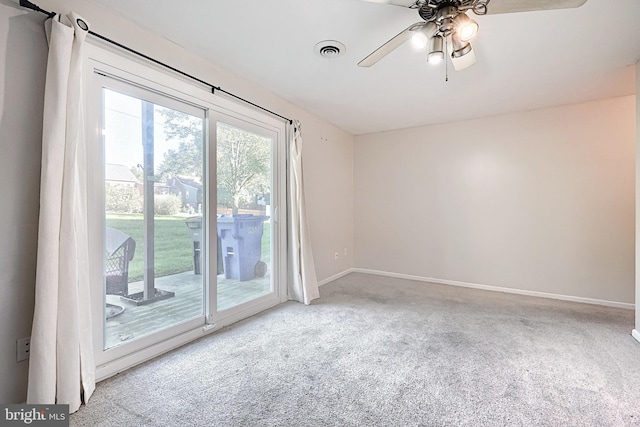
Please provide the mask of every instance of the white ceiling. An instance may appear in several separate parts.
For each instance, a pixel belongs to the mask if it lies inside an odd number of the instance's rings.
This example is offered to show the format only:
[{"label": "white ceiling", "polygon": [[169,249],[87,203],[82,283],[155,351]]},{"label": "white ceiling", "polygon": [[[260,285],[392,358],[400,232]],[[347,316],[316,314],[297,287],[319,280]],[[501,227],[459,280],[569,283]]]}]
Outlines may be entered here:
[{"label": "white ceiling", "polygon": [[[416,10],[357,0],[153,0],[94,0],[186,48],[300,106],[354,134],[361,134],[533,109],[635,93],[635,64],[640,58],[640,0],[588,0],[584,6],[573,9],[480,16],[473,16],[480,25],[480,31],[473,43],[478,63],[470,68],[456,73],[449,66],[449,81],[445,82],[445,66],[434,67],[426,62],[426,52],[416,52],[408,42],[369,69],[355,65],[376,48],[411,24],[421,21]],[[346,54],[330,61],[314,55],[314,44],[327,39],[337,40],[346,45]]]}]

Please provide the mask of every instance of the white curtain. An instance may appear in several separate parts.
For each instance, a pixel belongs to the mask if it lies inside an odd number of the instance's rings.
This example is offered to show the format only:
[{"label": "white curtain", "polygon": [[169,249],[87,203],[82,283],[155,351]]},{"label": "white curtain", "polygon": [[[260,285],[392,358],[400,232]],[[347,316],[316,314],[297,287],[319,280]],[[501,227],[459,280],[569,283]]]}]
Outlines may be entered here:
[{"label": "white curtain", "polygon": [[70,412],[75,412],[91,395],[95,387],[95,368],[93,355],[89,287],[86,198],[86,167],[82,94],[82,48],[88,29],[86,22],[71,12],[66,16],[58,15],[46,22],[45,26],[49,45],[44,104],[40,204],[34,317],[31,336],[28,393],[27,400],[29,404],[70,404]]},{"label": "white curtain", "polygon": [[291,276],[289,282],[289,299],[309,304],[314,299],[319,298],[319,290],[310,241],[306,210],[303,176],[301,123],[294,121],[289,143],[289,177],[290,245],[290,252]]}]

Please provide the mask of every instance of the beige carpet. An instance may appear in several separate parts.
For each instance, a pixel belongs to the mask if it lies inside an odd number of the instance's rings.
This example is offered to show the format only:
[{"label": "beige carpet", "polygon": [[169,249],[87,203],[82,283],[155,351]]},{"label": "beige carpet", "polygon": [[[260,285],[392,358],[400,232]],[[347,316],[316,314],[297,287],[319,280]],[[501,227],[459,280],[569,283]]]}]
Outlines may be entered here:
[{"label": "beige carpet", "polygon": [[101,426],[457,426],[599,426],[640,425],[640,344],[630,336],[634,315],[632,311],[356,274],[351,274],[321,288],[321,298],[310,306],[288,302],[101,383],[88,405],[71,417],[71,425]]}]

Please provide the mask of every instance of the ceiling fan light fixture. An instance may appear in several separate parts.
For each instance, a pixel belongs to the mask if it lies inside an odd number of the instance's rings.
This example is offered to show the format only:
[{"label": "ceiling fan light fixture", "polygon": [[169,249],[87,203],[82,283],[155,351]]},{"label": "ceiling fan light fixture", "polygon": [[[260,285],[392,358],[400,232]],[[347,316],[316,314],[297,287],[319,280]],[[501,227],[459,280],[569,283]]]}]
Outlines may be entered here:
[{"label": "ceiling fan light fixture", "polygon": [[454,18],[453,22],[456,34],[457,34],[461,41],[466,42],[470,41],[478,34],[479,26],[477,22],[470,18],[464,13],[460,13]]},{"label": "ceiling fan light fixture", "polygon": [[476,58],[473,48],[467,54],[461,57],[456,58],[451,56],[451,62],[453,67],[455,71],[460,71],[468,68],[476,63]]},{"label": "ceiling fan light fixture", "polygon": [[413,47],[417,49],[418,50],[422,50],[426,48],[428,44],[428,39],[426,35],[424,33],[420,32],[415,32],[411,39]]},{"label": "ceiling fan light fixture", "polygon": [[[477,15],[494,14],[556,9],[566,9],[580,7],[588,0],[540,0],[536,1],[516,0],[363,0],[370,2],[390,4],[407,8],[416,9],[423,22],[418,22],[408,27],[379,47],[357,64],[361,67],[369,67],[373,65],[407,41],[416,33],[424,30],[429,27],[433,28],[432,32],[427,35],[430,47],[427,59],[429,63],[436,63],[444,60],[445,52],[450,55],[450,59],[456,71],[462,70],[476,63],[475,53],[470,43],[479,30],[479,25],[465,13],[470,10]],[[422,36],[416,36],[416,40],[421,47],[426,42]],[[447,42],[446,49],[442,48],[444,37]]]},{"label": "ceiling fan light fixture", "polygon": [[430,40],[438,30],[437,25],[433,22],[429,22],[424,25],[415,27],[418,29],[412,30],[413,34],[411,41],[415,49],[421,50],[425,49],[428,45]]},{"label": "ceiling fan light fixture", "polygon": [[441,63],[444,59],[444,52],[430,52],[427,58],[427,62],[432,65],[437,65]]},{"label": "ceiling fan light fixture", "polygon": [[427,56],[427,61],[432,65],[438,64],[444,60],[444,40],[443,36],[438,35],[431,38],[430,41],[430,47],[429,52]]},{"label": "ceiling fan light fixture", "polygon": [[452,58],[459,58],[468,54],[472,49],[471,44],[467,41],[462,41],[456,33],[451,38],[452,43],[453,47],[451,54]]}]

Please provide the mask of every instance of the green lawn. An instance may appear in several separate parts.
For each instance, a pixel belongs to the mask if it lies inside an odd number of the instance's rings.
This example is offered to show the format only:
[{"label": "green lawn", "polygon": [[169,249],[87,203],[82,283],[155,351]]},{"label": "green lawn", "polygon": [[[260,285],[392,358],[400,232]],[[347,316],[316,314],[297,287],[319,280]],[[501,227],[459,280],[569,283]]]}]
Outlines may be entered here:
[{"label": "green lawn", "polygon": [[[155,251],[155,276],[158,277],[192,270],[192,256],[191,241],[189,231],[184,222],[184,217],[174,216],[155,216]],[[143,230],[144,226],[142,214],[107,214],[107,226],[115,228],[132,237],[136,242],[135,256],[129,265],[129,281],[143,280],[144,251]]]},{"label": "green lawn", "polygon": [[[192,245],[190,235],[190,231],[186,225],[182,216],[159,216],[155,216],[155,251],[155,276],[159,277],[193,270],[193,264]],[[109,213],[106,217],[106,225],[119,230],[131,236],[136,242],[135,256],[129,265],[129,282],[143,280],[143,260],[144,256],[143,237],[143,214],[117,214]],[[270,258],[270,224],[265,222],[262,243],[262,260],[268,263]]]}]

